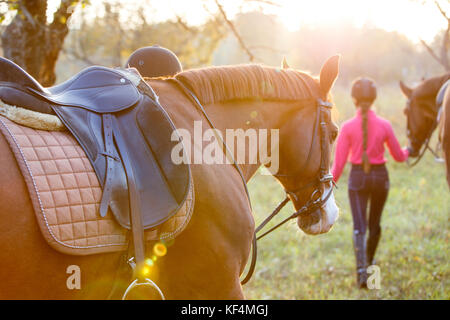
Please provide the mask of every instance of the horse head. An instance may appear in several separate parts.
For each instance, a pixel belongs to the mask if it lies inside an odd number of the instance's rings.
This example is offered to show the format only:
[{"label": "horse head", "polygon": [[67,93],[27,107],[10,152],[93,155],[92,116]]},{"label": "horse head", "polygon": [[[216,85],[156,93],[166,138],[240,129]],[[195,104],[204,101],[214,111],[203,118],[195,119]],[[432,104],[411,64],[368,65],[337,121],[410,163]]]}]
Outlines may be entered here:
[{"label": "horse head", "polygon": [[410,157],[415,157],[419,156],[421,148],[427,141],[436,127],[436,121],[438,109],[436,105],[436,96],[443,83],[450,78],[450,74],[445,74],[447,75],[432,78],[422,81],[420,84],[413,88],[409,87],[400,80],[400,87],[407,100],[404,112],[407,118],[407,135],[409,142]]},{"label": "horse head", "polygon": [[[297,224],[306,234],[318,234],[328,232],[336,221],[339,211],[334,198],[332,177],[329,172],[332,145],[337,136],[338,128],[331,118],[331,109],[332,105],[328,100],[330,96],[329,93],[338,75],[339,56],[335,56],[328,59],[322,67],[319,80],[314,81],[314,87],[310,88],[312,98],[299,103],[300,105],[293,114],[289,115],[280,131],[279,146],[279,170],[274,175],[283,186],[298,213]],[[301,144],[309,147],[299,148]],[[283,64],[287,68],[285,60]]]}]

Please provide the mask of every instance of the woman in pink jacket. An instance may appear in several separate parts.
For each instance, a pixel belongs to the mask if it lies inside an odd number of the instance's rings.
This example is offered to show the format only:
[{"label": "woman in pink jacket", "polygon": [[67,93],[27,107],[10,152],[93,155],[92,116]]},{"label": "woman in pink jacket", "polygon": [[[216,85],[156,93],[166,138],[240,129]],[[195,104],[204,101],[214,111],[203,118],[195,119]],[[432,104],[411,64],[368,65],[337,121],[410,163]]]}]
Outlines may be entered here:
[{"label": "woman in pink jacket", "polygon": [[[354,103],[357,109],[355,117],[343,123],[339,136],[337,140],[335,158],[332,170],[335,182],[337,182],[348,159],[352,164],[349,180],[348,191],[353,220],[353,241],[356,259],[357,275],[357,284],[359,288],[366,288],[367,278],[366,267],[374,263],[374,256],[381,234],[380,219],[388,195],[389,187],[389,177],[385,165],[386,159],[384,155],[386,144],[394,159],[399,162],[406,161],[408,157],[408,150],[400,147],[389,121],[377,115],[371,108],[376,96],[376,87],[374,82],[367,78],[360,78],[354,81],[351,92]],[[365,237],[367,228],[369,233],[366,244]],[[371,207],[367,218],[367,206]]]}]

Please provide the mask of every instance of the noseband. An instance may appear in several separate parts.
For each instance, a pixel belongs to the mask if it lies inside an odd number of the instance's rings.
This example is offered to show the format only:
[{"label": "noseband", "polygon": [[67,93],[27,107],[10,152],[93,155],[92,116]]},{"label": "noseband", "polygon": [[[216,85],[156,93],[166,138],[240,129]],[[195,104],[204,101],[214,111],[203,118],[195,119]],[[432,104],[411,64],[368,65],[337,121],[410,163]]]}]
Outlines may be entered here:
[{"label": "noseband", "polygon": [[[285,190],[286,196],[274,210],[255,230],[252,243],[252,260],[247,274],[240,284],[246,284],[253,274],[256,265],[257,255],[257,241],[266,235],[270,233],[288,221],[302,215],[309,214],[322,207],[332,195],[334,183],[332,174],[330,174],[327,159],[329,159],[329,149],[327,145],[329,137],[328,134],[328,126],[331,119],[330,112],[331,114],[332,103],[317,98],[316,103],[317,109],[313,135],[308,155],[303,167],[305,167],[309,164],[314,146],[318,136],[320,135],[321,151],[321,156],[319,174],[314,180],[298,189],[294,190]],[[316,187],[309,199],[304,206],[292,214],[284,220],[260,236],[256,235],[268,222],[272,220],[291,199],[298,200],[296,193],[307,188]],[[173,80],[195,104],[201,112],[211,127],[215,130],[215,127],[195,94],[180,81],[175,78],[169,80]],[[250,198],[245,179],[241,170],[221,136],[216,135],[216,137],[222,144],[227,155],[240,175],[243,182],[249,203],[251,208]],[[331,182],[331,186],[324,196],[324,191]]]}]

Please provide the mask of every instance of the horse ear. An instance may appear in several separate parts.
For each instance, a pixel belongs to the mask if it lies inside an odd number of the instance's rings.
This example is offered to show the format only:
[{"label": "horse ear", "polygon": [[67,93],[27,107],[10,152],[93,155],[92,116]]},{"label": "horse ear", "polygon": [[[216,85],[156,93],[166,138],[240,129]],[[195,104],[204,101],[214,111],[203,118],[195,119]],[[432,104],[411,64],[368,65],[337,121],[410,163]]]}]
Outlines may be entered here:
[{"label": "horse ear", "polygon": [[405,96],[409,98],[410,97],[412,93],[412,89],[407,86],[401,81],[399,83],[401,89]]},{"label": "horse ear", "polygon": [[340,55],[336,55],[331,57],[324,63],[324,64],[321,69],[320,74],[320,88],[323,95],[326,96],[332,87],[338,75],[339,71],[339,65]]},{"label": "horse ear", "polygon": [[287,69],[290,68],[288,64],[285,56],[284,55],[282,62],[282,67],[283,69]]}]

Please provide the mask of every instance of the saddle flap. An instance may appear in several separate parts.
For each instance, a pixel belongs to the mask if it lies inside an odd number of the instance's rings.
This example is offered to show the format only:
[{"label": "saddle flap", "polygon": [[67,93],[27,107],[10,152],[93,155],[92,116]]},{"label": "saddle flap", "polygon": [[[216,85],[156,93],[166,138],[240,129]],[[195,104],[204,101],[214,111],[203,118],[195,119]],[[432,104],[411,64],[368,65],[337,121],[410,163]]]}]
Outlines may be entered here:
[{"label": "saddle flap", "polygon": [[[186,200],[190,187],[190,167],[186,164],[175,165],[170,157],[174,142],[170,142],[170,137],[175,128],[168,116],[160,106],[146,97],[144,102],[134,109],[121,114],[116,120],[117,125],[115,135],[119,134],[121,138],[115,136],[118,146],[118,150],[123,161],[125,151],[128,155],[131,167],[126,169],[127,173],[131,169],[134,173],[134,183],[137,187],[144,229],[152,228],[166,221],[176,213]],[[113,211],[119,223],[129,229],[131,224],[129,213],[123,202],[113,201],[112,206]]]},{"label": "saddle flap", "polygon": [[[175,165],[171,159],[171,151],[177,142],[170,139],[171,135],[175,128],[172,122],[161,106],[146,96],[142,96],[136,106],[114,114],[114,124],[113,132],[116,149],[112,152],[108,151],[104,131],[105,124],[102,115],[90,111],[84,108],[62,106],[54,107],[54,110],[83,148],[93,166],[98,178],[104,189],[109,185],[108,203],[119,224],[126,228],[131,229],[130,211],[129,184],[134,183],[138,192],[138,200],[144,229],[153,228],[168,220],[176,213],[186,200],[190,187],[190,167],[186,164]],[[111,161],[112,157],[121,159]],[[129,165],[123,166],[126,161]],[[135,177],[129,181],[130,176]]]}]

